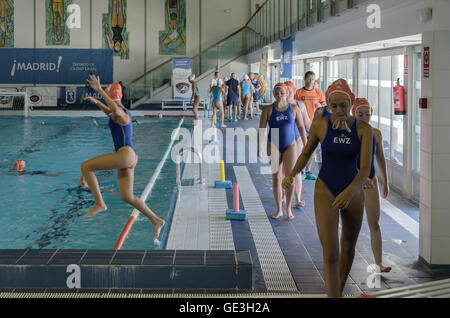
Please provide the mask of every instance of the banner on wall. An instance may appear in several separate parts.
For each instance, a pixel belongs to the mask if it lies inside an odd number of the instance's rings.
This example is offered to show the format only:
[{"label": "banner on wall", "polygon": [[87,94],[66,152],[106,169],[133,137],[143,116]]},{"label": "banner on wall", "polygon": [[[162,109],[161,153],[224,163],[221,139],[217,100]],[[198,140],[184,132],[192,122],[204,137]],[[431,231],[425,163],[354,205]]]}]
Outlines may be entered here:
[{"label": "banner on wall", "polygon": [[267,93],[268,89],[268,87],[264,77],[259,74],[255,73],[254,76],[257,81],[258,79],[260,89],[258,92],[258,100],[264,102],[266,93]]},{"label": "banner on wall", "polygon": [[102,21],[103,38],[102,45],[103,49],[109,49],[113,52],[115,56],[119,56],[123,59],[128,60],[130,55],[129,48],[129,32],[127,32],[127,0],[108,0],[108,13],[103,14]]},{"label": "banner on wall", "polygon": [[165,0],[165,30],[159,32],[159,55],[186,55],[186,13],[185,0]]},{"label": "banner on wall", "polygon": [[21,49],[9,48],[0,50],[0,67],[3,71],[0,74],[0,83],[7,84],[84,84],[89,77],[90,72],[99,76],[102,83],[109,83],[113,82],[113,56],[111,50],[91,49]]},{"label": "banner on wall", "polygon": [[280,75],[281,78],[286,78],[291,79],[292,77],[292,73],[293,51],[293,40],[292,36],[288,37],[288,38],[281,40],[282,44],[282,51]]},{"label": "banner on wall", "polygon": [[39,107],[43,106],[48,107],[56,107],[57,105],[58,87],[27,87],[26,89],[27,95],[29,99],[29,105],[32,107]]},{"label": "banner on wall", "polygon": [[69,86],[65,86],[67,87],[62,87],[61,96],[65,99],[65,103],[68,105],[76,104],[77,105],[93,105],[92,103],[86,100],[88,97],[92,97],[105,104],[106,104],[101,95],[101,94],[91,88],[83,87]]},{"label": "banner on wall", "polygon": [[267,78],[268,66],[268,59],[269,49],[270,48],[266,47],[264,49],[263,47],[262,54],[260,64],[259,74],[265,78]]},{"label": "banner on wall", "polygon": [[66,23],[68,16],[67,10],[68,6],[72,4],[72,0],[46,0],[46,45],[70,46],[70,30],[67,26]]},{"label": "banner on wall", "polygon": [[0,48],[10,48],[14,47],[14,0],[0,0],[0,21],[1,25],[0,30]]},{"label": "banner on wall", "polygon": [[191,84],[189,83],[188,78],[192,73],[192,60],[189,58],[184,58],[182,59],[173,59],[172,83],[173,87],[173,98],[181,100],[188,100],[191,98],[192,92]]}]

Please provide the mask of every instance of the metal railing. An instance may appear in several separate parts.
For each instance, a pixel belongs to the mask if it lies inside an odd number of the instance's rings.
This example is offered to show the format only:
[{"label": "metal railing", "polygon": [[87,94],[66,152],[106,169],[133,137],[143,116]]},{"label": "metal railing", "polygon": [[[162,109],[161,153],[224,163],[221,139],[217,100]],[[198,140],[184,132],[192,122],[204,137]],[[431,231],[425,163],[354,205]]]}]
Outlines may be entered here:
[{"label": "metal railing", "polygon": [[[181,149],[176,159],[176,178],[177,186],[180,190],[181,184],[181,170],[180,166],[182,157],[186,152],[191,152],[197,155],[199,160],[199,176],[198,184],[203,185],[204,183],[203,177],[202,174],[202,155],[198,150],[193,147],[189,147]],[[195,184],[195,177],[194,179],[194,186]]]},{"label": "metal railing", "polygon": [[[198,77],[220,68],[242,56],[311,26],[325,21],[331,17],[336,16],[345,11],[369,0],[266,0],[260,8],[254,13],[245,26],[229,36],[206,49],[202,52],[192,57],[192,71]],[[172,58],[147,72],[131,83],[131,97],[133,101],[141,100],[146,97],[150,99],[154,96],[154,92],[163,86],[171,83],[172,67]]]}]

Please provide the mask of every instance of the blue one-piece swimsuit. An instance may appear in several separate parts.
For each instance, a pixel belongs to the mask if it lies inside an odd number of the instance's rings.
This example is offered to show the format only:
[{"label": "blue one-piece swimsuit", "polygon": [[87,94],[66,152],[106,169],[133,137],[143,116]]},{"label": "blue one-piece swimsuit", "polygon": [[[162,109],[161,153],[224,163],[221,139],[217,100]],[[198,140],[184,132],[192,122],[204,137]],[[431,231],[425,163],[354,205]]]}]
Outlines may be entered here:
[{"label": "blue one-piece swimsuit", "polygon": [[251,90],[250,85],[248,82],[249,81],[244,80],[242,83],[242,96],[246,96],[251,94]]},{"label": "blue one-piece swimsuit", "polygon": [[213,89],[213,102],[215,103],[221,101],[221,93],[218,86],[214,86]]},{"label": "blue one-piece swimsuit", "polygon": [[132,119],[131,115],[127,109],[123,109],[126,113],[129,116],[130,120],[129,124],[125,125],[121,125],[117,123],[111,118],[109,120],[109,127],[111,131],[115,149],[116,152],[121,148],[125,146],[130,146],[136,153],[136,151],[132,143],[133,127]]},{"label": "blue one-piece swimsuit", "polygon": [[[376,140],[374,136],[373,139],[373,143],[372,154],[371,165],[371,169],[369,177],[369,179],[373,179],[375,175],[375,170],[374,161],[377,148],[376,145]],[[357,168],[359,172],[360,166],[360,156],[358,156],[357,163]]]},{"label": "blue one-piece swimsuit", "polygon": [[331,117],[332,115],[332,113],[327,110],[327,107],[324,107],[322,115],[322,117]]},{"label": "blue one-piece swimsuit", "polygon": [[328,126],[326,135],[321,144],[322,152],[322,167],[319,173],[319,177],[324,183],[335,197],[336,197],[353,182],[354,179],[358,172],[357,167],[358,158],[361,148],[361,144],[358,138],[357,131],[357,120],[355,119],[350,133],[346,130],[333,130],[330,118],[327,118]]},{"label": "blue one-piece swimsuit", "polygon": [[[272,112],[271,116],[269,120],[269,126],[270,128],[268,137],[269,141],[273,142],[282,154],[296,139],[295,130],[295,119],[292,113],[290,104],[285,111],[278,111],[275,106],[272,106]],[[277,140],[272,141],[272,129],[279,129],[279,142],[275,141]]]}]

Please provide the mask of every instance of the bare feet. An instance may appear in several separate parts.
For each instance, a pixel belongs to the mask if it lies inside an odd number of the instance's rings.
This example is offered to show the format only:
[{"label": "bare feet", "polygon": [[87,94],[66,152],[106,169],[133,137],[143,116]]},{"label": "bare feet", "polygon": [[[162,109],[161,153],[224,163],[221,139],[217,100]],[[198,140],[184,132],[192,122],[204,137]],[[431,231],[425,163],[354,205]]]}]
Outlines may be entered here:
[{"label": "bare feet", "polygon": [[291,213],[293,212],[287,212],[287,219],[292,220],[295,218],[293,214]]},{"label": "bare feet", "polygon": [[283,213],[282,212],[278,212],[270,217],[273,219],[278,219],[282,217],[283,215]]},{"label": "bare feet", "polygon": [[378,266],[380,270],[380,272],[384,273],[388,273],[390,272],[392,268],[390,267],[385,267],[382,265],[378,265]]},{"label": "bare feet", "polygon": [[105,205],[101,205],[95,204],[93,208],[84,216],[92,216],[96,215],[96,214],[107,210],[107,206]]},{"label": "bare feet", "polygon": [[295,209],[297,209],[305,206],[305,202],[301,201],[299,202],[297,202],[294,206]]},{"label": "bare feet", "polygon": [[165,221],[161,219],[157,221],[155,225],[154,223],[154,230],[155,234],[153,239],[154,241],[157,240],[160,234],[161,230],[164,226],[165,225]]},{"label": "bare feet", "polygon": [[224,125],[221,125],[221,128],[226,128],[228,126]]}]

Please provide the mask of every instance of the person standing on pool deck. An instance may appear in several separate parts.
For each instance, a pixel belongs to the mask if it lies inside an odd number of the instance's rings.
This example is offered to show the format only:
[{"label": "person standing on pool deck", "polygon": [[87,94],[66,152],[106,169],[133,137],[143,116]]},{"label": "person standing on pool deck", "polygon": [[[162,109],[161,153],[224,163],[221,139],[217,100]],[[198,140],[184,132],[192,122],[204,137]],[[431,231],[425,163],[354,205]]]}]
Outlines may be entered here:
[{"label": "person standing on pool deck", "polygon": [[[329,297],[342,297],[343,290],[354,259],[355,247],[363,219],[365,197],[363,187],[370,173],[373,137],[372,129],[370,125],[351,116],[350,112],[355,98],[348,85],[344,79],[338,79],[327,89],[326,98],[329,106],[333,113],[331,117],[322,117],[313,121],[308,142],[292,171],[283,181],[283,188],[290,188],[295,177],[305,166],[319,143],[321,142],[323,159],[321,171],[315,185],[314,202],[317,230],[323,250],[324,270],[324,276],[327,293]],[[340,247],[338,233],[339,217],[341,217],[342,229]],[[360,171],[357,170],[357,162],[360,155]]]},{"label": "person standing on pool deck", "polygon": [[258,79],[255,76],[253,72],[250,72],[250,79],[252,84],[254,88],[252,103],[251,107],[256,107],[255,115],[256,117],[259,116],[260,111],[259,108],[259,101],[258,96],[259,98],[259,92],[261,88],[261,86]]},{"label": "person standing on pool deck", "polygon": [[118,173],[118,184],[122,200],[131,205],[145,215],[153,224],[155,234],[153,240],[158,238],[165,221],[155,215],[147,205],[133,193],[134,171],[138,161],[138,157],[132,143],[133,126],[131,114],[121,103],[122,93],[120,85],[116,83],[109,85],[104,91],[101,87],[100,78],[91,74],[88,82],[92,88],[101,94],[107,105],[103,104],[97,100],[91,97],[87,99],[96,104],[109,118],[109,124],[116,152],[100,156],[89,160],[81,164],[81,169],[82,175],[89,187],[95,199],[95,205],[85,216],[92,216],[100,212],[107,210],[107,206],[103,200],[98,182],[94,172],[98,170],[112,170],[117,169]]},{"label": "person standing on pool deck", "polygon": [[[297,125],[304,132],[300,111],[295,104],[289,104],[287,99],[288,89],[285,84],[279,83],[273,88],[273,93],[276,100],[272,107],[265,107],[260,118],[260,130],[270,126],[267,144],[267,155],[271,158],[272,176],[272,187],[277,209],[276,213],[270,217],[274,219],[279,219],[283,214],[282,207],[283,197],[282,180],[283,172],[285,176],[293,169],[297,156],[297,144],[295,130]],[[290,185],[286,191],[286,215],[289,220],[294,218],[291,208],[291,204],[294,193],[294,186]],[[258,135],[258,157],[262,158],[263,149],[262,148],[262,136]],[[276,138],[276,129],[278,129],[278,138]],[[307,140],[304,134],[302,139]]]},{"label": "person standing on pool deck", "polygon": [[[380,198],[378,180],[375,174],[374,160],[375,156],[380,170],[383,181],[383,198],[387,198],[389,193],[388,176],[386,162],[384,154],[382,142],[383,138],[380,130],[376,128],[372,127],[374,137],[373,140],[373,146],[370,175],[363,187],[366,197],[365,202],[365,206],[367,218],[371,235],[371,244],[376,264],[380,272],[390,272],[392,267],[385,267],[382,263],[382,239],[379,221],[380,219]],[[363,98],[357,98],[352,109],[352,115],[360,121],[363,121],[369,124],[373,113],[373,109],[367,99]]]},{"label": "person standing on pool deck", "polygon": [[[296,126],[296,135],[299,138],[296,138],[297,144],[297,157],[300,156],[303,148],[307,142],[307,134],[306,129],[304,125],[304,120],[303,115],[300,111],[302,125],[301,129]],[[305,202],[301,201],[302,183],[302,177],[299,175],[296,176],[294,194],[296,201],[294,208],[298,209],[305,206]],[[294,85],[290,80],[284,83],[288,89],[288,100],[289,104],[297,105],[299,109],[297,102],[294,98],[294,96],[296,89]],[[302,129],[303,131],[300,133]]]},{"label": "person standing on pool deck", "polygon": [[[304,78],[305,86],[297,91],[295,97],[296,100],[305,104],[309,118],[312,123],[315,111],[317,107],[324,106],[325,100],[323,93],[319,88],[315,88],[315,73],[311,71],[307,71]],[[312,156],[306,167],[306,180],[316,180],[316,176],[311,173],[311,169],[313,161]]]},{"label": "person standing on pool deck", "polygon": [[[224,112],[222,100],[222,95],[224,92],[223,87],[222,89],[223,84],[223,80],[219,78],[217,85],[212,88],[213,98],[213,107],[214,113],[213,111],[213,116],[217,116],[217,109],[220,113],[220,118],[221,128],[225,128],[227,127],[224,123]],[[212,125],[214,126],[214,119]]]},{"label": "person standing on pool deck", "polygon": [[234,122],[237,122],[238,120],[239,115],[238,111],[239,106],[239,102],[241,98],[241,88],[237,79],[236,73],[232,73],[231,75],[231,79],[226,82],[227,90],[227,105],[229,116],[229,121],[232,122],[233,120],[233,115],[232,109],[234,109]]},{"label": "person standing on pool deck", "polygon": [[[248,111],[248,107],[250,105],[252,97],[253,89],[253,87],[247,74],[245,74],[244,77],[243,81],[241,83],[241,91],[242,89],[241,98],[241,102],[243,106],[243,112],[244,120],[248,120],[247,115]],[[253,111],[251,108],[250,117],[251,119],[253,116]]]},{"label": "person standing on pool deck", "polygon": [[198,120],[198,108],[201,101],[201,97],[200,92],[198,85],[199,84],[195,82],[195,75],[191,75],[188,79],[192,86],[192,96],[190,102],[193,106],[194,122],[194,126],[197,124]]}]

